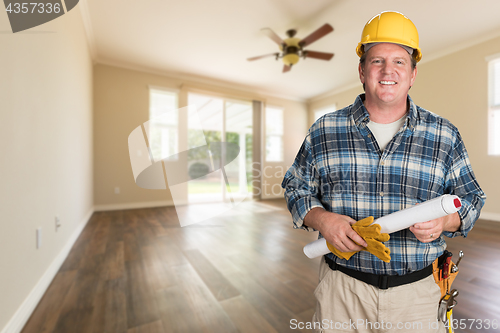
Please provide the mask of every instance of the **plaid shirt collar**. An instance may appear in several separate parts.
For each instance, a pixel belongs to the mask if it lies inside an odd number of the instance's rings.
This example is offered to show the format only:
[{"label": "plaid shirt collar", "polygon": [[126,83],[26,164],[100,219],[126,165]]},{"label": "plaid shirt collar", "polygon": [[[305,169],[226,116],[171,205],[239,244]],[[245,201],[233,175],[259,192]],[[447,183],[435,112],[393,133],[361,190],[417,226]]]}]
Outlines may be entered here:
[{"label": "plaid shirt collar", "polygon": [[[356,98],[351,110],[352,118],[355,124],[358,128],[366,126],[370,120],[368,112],[363,103],[365,99],[365,94],[359,94]],[[408,94],[409,109],[406,120],[404,129],[409,128],[413,131],[417,123],[419,116],[416,106]]]}]

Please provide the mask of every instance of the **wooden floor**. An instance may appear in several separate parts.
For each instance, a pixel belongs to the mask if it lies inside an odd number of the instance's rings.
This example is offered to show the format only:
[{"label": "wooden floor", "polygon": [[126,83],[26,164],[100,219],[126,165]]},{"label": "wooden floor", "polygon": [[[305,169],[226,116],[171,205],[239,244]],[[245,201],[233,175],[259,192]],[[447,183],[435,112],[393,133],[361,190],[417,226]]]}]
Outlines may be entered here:
[{"label": "wooden floor", "polygon": [[[458,257],[458,253],[461,249],[465,254],[459,266],[459,273],[452,287],[458,290],[460,294],[457,298],[458,303],[454,312],[455,319],[467,322],[467,328],[455,330],[456,333],[465,332],[500,332],[500,223],[491,221],[479,220],[466,239],[459,237],[447,240],[448,248],[454,255],[454,262]],[[487,322],[491,323],[494,319],[497,327],[486,329]]]},{"label": "wooden floor", "polygon": [[[319,259],[309,260],[302,254],[302,246],[317,238],[317,234],[292,229],[290,216],[282,199],[257,202],[243,202],[228,216],[181,228],[174,207],[94,213],[57,275],[22,332],[26,333],[41,332],[74,333],[83,332],[108,333],[207,332],[301,332],[290,327],[291,318],[301,322],[311,321],[315,305],[313,293],[317,283]],[[461,291],[455,313],[456,319],[500,320],[500,245],[500,223],[479,221],[467,239],[451,239],[448,246],[454,254],[461,248],[465,253],[460,272],[453,286]],[[485,331],[466,329],[455,332],[474,332]],[[203,210],[190,206],[196,213],[203,214]],[[485,332],[500,331],[490,329]]]}]

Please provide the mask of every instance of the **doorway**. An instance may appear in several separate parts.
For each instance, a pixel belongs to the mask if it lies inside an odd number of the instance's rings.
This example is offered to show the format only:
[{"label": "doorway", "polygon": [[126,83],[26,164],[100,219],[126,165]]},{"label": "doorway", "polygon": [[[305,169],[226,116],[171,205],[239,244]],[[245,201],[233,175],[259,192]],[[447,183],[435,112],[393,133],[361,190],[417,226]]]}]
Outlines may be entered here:
[{"label": "doorway", "polygon": [[[217,202],[230,202],[241,201],[252,193],[252,162],[253,140],[253,116],[252,103],[243,101],[232,100],[194,93],[188,93],[188,105],[197,107],[189,108],[190,113],[196,112],[199,124],[188,122],[188,149],[193,152],[188,157],[188,171],[191,179],[188,183],[188,203]],[[216,148],[221,146],[221,142],[229,144],[222,147],[239,147],[239,151],[227,152],[223,155],[215,153]],[[207,145],[209,150],[191,148]],[[193,114],[189,114],[189,119],[194,119]],[[200,123],[202,132],[198,127]]]}]

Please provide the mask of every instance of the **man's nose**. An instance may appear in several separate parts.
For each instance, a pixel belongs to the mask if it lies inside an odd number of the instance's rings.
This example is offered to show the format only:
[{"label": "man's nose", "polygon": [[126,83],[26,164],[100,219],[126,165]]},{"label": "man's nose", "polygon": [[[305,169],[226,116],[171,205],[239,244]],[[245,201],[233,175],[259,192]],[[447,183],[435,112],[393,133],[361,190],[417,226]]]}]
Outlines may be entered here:
[{"label": "man's nose", "polygon": [[389,62],[385,62],[382,68],[382,72],[385,74],[390,74],[394,72],[394,66],[393,64]]}]

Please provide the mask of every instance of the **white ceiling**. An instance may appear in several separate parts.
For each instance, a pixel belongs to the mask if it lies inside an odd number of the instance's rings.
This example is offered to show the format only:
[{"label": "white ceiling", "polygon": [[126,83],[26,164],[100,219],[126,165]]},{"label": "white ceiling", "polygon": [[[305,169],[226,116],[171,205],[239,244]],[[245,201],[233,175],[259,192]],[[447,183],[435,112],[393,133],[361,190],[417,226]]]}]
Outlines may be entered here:
[{"label": "white ceiling", "polygon": [[[301,100],[306,100],[319,95],[344,89],[358,83],[356,47],[364,24],[373,16],[382,11],[391,10],[400,11],[410,18],[418,28],[423,56],[422,62],[462,47],[500,35],[500,0],[424,0],[416,1],[394,0],[142,0],[84,0],[82,5],[86,6],[87,24],[94,56],[96,62],[141,69],[166,74],[172,77],[200,80],[209,78],[244,89]],[[282,73],[283,64],[272,57],[251,62],[246,61],[248,57],[277,52],[277,45],[259,30],[268,26],[284,39],[286,30],[293,28],[299,30],[296,37],[303,38],[325,23],[331,24],[335,30],[307,48],[311,50],[336,53],[330,62],[313,59],[301,60],[289,73]]]}]

